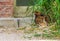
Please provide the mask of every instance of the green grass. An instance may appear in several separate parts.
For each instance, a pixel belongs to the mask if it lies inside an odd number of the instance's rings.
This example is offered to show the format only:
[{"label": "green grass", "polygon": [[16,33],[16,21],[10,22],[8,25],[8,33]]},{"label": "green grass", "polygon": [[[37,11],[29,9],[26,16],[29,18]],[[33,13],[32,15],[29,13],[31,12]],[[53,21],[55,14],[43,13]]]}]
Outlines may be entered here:
[{"label": "green grass", "polygon": [[[45,15],[49,15],[51,19],[50,24],[51,25],[55,23],[56,23],[54,27],[53,25],[50,29],[51,30],[50,33],[46,32],[43,34],[43,37],[49,38],[48,37],[52,39],[52,38],[56,38],[56,37],[60,38],[60,0],[36,0],[34,1],[35,5],[31,6],[28,6],[25,13],[29,13],[28,14],[32,11],[32,18],[34,14],[33,15],[34,11],[39,11],[43,13]],[[32,28],[33,29],[25,32],[26,33],[30,33],[28,34],[32,33],[33,35],[33,31],[36,29]],[[41,35],[39,34],[34,34],[35,37],[39,37]],[[35,24],[30,25],[33,27],[38,27],[36,26],[35,25]],[[23,29],[24,29],[24,28],[23,27]],[[57,32],[54,32],[55,31]]]},{"label": "green grass", "polygon": [[37,37],[41,37],[41,34],[38,34],[36,33],[32,36]]},{"label": "green grass", "polygon": [[43,13],[45,15],[49,15],[51,19],[50,23],[51,22],[52,23],[56,22],[57,26],[60,25],[60,0],[36,0],[34,1],[35,5],[31,6],[32,7],[28,6],[26,12],[29,13],[32,11],[33,13],[32,14],[32,18],[33,16],[34,11],[39,11]]}]

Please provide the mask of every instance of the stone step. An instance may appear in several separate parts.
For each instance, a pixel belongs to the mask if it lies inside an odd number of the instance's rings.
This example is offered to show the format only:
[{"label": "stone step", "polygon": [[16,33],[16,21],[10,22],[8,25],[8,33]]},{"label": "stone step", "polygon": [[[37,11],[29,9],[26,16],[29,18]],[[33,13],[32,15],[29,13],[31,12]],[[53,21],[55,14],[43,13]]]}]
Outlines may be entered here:
[{"label": "stone step", "polygon": [[1,18],[0,21],[0,27],[5,27],[10,28],[13,27],[11,28],[16,28],[24,26],[24,27],[29,25],[32,24],[32,18],[28,17],[30,18]]}]

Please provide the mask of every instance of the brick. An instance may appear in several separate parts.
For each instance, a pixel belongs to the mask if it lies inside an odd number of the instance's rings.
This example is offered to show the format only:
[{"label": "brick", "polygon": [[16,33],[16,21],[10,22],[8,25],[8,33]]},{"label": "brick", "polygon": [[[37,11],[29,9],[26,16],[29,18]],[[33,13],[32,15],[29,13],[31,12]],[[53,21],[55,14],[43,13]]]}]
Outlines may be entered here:
[{"label": "brick", "polygon": [[13,15],[13,4],[14,4],[13,0],[1,0],[0,3],[0,18],[3,17],[12,17]]}]

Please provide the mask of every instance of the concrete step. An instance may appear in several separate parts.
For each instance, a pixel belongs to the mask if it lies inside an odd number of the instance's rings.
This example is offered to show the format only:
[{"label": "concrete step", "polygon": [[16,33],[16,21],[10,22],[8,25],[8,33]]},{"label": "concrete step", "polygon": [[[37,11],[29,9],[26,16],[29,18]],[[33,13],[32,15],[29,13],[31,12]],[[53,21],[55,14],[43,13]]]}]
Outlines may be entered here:
[{"label": "concrete step", "polygon": [[24,26],[28,26],[28,25],[32,24],[32,18],[30,17],[26,17],[28,18],[0,18],[0,27],[4,27],[11,28],[16,28]]}]

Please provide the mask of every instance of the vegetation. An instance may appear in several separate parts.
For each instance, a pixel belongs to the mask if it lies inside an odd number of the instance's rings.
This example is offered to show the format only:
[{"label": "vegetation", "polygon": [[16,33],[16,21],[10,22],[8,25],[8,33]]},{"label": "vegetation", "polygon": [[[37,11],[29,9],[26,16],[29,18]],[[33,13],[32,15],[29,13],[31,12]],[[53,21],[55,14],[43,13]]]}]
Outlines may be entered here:
[{"label": "vegetation", "polygon": [[[34,1],[34,5],[32,6],[28,6],[26,12],[28,13],[32,11],[33,11],[34,14],[34,11],[39,11],[43,13],[45,15],[49,15],[51,19],[50,23],[52,24],[49,26],[52,26],[50,29],[51,31],[50,34],[44,34],[46,36],[52,36],[52,35],[49,35],[53,33],[53,35],[54,36],[59,37],[60,39],[59,35],[60,37],[59,33],[60,35],[60,0],[34,0],[33,3]],[[33,18],[33,13],[32,16]],[[51,25],[53,24],[54,26]]]},{"label": "vegetation", "polygon": [[[32,11],[33,11],[34,14],[34,11],[39,11],[46,15],[49,15],[51,19],[50,23],[51,22],[52,23],[56,23],[56,26],[54,27],[58,27],[55,29],[60,28],[59,24],[60,26],[60,0],[34,0],[33,3],[34,1],[34,5],[32,6],[28,6],[26,12],[28,13]],[[32,15],[33,17],[33,14]]]},{"label": "vegetation", "polygon": [[[30,12],[32,12],[32,18],[34,14],[33,14],[35,11],[39,11],[42,12],[44,15],[49,15],[51,19],[49,27],[46,28],[49,28],[48,30],[43,30],[44,28],[42,30],[43,33],[42,33],[42,36],[43,38],[49,38],[49,39],[56,38],[56,39],[59,39],[60,38],[60,0],[30,0],[34,2],[34,5],[30,6],[27,7],[26,12],[28,15]],[[41,34],[39,34],[41,32],[41,29],[40,29],[34,24],[31,25],[31,28],[28,29],[26,29],[26,27],[19,30],[22,30],[23,29],[24,30],[24,33],[31,34],[31,33],[34,34],[32,36],[34,36],[34,37],[40,37],[41,36]],[[30,4],[30,3],[29,4]],[[38,32],[39,32],[39,33]]]}]

